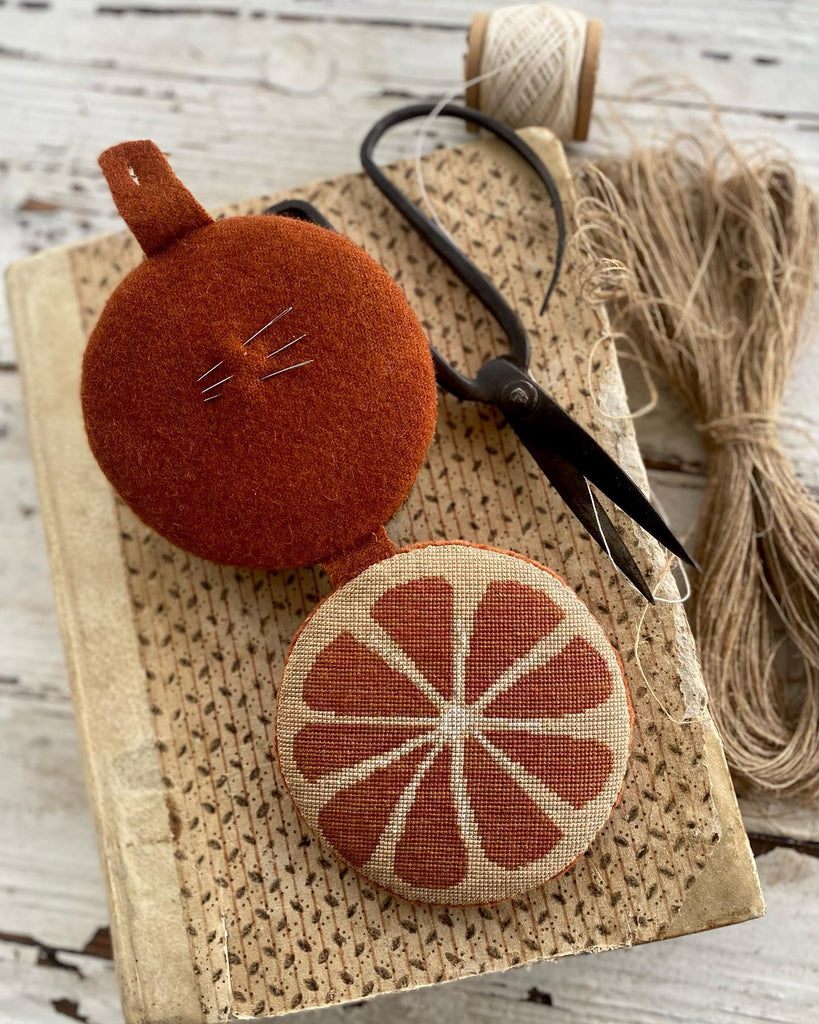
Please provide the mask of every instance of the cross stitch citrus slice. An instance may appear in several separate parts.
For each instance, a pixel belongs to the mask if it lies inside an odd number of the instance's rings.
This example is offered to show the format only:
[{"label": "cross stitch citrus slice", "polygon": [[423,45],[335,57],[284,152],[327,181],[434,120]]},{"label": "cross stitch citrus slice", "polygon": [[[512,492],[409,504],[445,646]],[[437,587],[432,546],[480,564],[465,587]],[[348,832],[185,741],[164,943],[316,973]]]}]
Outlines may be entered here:
[{"label": "cross stitch citrus slice", "polygon": [[413,547],[375,564],[328,597],[307,620],[291,649],[278,695],[276,732],[280,771],[302,817],[337,855],[375,883],[405,897],[444,905],[494,903],[540,885],[564,870],[582,854],[608,819],[622,789],[630,743],[631,709],[620,663],[597,622],[569,588],[545,568],[517,555],[461,543]]}]

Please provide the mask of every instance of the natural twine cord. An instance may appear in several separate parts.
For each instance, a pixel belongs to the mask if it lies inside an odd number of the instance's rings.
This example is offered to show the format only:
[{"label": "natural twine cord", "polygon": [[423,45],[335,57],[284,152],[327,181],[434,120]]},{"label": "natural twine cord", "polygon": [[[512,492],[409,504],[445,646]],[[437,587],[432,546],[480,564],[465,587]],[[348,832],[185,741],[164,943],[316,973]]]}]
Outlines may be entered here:
[{"label": "natural twine cord", "polygon": [[596,298],[607,303],[616,328],[628,334],[642,356],[676,386],[690,407],[709,449],[708,478],[698,529],[697,554],[703,568],[696,592],[693,623],[711,703],[733,771],[755,789],[814,798],[819,782],[819,510],[797,477],[779,442],[779,413],[786,384],[805,337],[803,327],[817,271],[817,203],[788,161],[764,149],[731,145],[720,132],[719,137],[680,135],[664,149],[637,149],[628,156],[582,166],[579,183],[586,194],[576,208],[581,234],[596,259],[593,281]]}]

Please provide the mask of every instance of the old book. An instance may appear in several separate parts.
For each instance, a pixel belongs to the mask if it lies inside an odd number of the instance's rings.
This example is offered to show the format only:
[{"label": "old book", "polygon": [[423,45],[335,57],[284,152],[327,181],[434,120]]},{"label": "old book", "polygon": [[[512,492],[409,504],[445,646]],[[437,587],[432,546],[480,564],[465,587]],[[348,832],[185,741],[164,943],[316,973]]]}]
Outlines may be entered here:
[{"label": "old book", "polygon": [[[343,869],[301,826],[277,776],[272,750],[272,711],[284,653],[304,616],[329,588],[317,569],[270,574],[225,568],[194,559],[155,535],[112,495],[85,442],[78,393],[82,348],[108,295],[141,256],[133,238],[124,233],[41,254],[10,268],[8,290],[26,392],[32,444],[80,734],[108,884],[115,949],[126,1020],[151,1024],[272,1016],[584,951],[608,949],[744,920],[764,912],[757,878],[719,742],[708,714],[691,633],[680,605],[646,606],[582,530],[494,411],[441,397],[438,433],[420,478],[389,530],[399,546],[426,539],[463,538],[510,548],[548,564],[571,584],[599,620],[624,661],[636,714],[633,751],[622,800],[585,857],[559,879],[518,899],[487,908],[447,909],[402,902]],[[597,342],[607,326],[582,295],[582,269],[572,251],[547,317],[537,314],[553,256],[554,226],[547,199],[525,166],[495,143],[482,142],[434,153],[424,162],[427,184],[459,243],[500,286],[531,331],[534,375],[640,482],[646,479],[626,409],[624,390],[612,347]],[[351,175],[290,193],[307,198],[397,277],[436,347],[469,371],[505,344],[493,321],[361,175]],[[620,515],[615,522],[659,593],[676,594],[661,550]],[[561,147],[548,132],[528,134],[571,203],[571,179]],[[418,192],[409,161],[390,171],[411,195]],[[260,212],[278,196],[240,204],[229,213]]]}]

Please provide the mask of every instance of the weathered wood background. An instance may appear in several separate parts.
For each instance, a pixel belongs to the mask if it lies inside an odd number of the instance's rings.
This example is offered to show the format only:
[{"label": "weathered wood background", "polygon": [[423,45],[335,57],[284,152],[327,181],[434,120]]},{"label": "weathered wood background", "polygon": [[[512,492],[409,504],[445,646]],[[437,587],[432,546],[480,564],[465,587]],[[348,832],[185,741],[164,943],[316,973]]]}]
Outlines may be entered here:
[{"label": "weathered wood background", "polygon": [[[203,202],[210,206],[355,169],[359,141],[374,118],[402,102],[435,97],[459,79],[472,3],[462,0],[384,2],[380,0],[173,0],[0,0],[0,263],[121,225],[95,163],[99,150],[123,138],[152,137],[171,154],[175,168]],[[107,914],[82,774],[27,442],[18,376],[5,314],[0,312],[0,741],[4,777],[0,789],[0,1023],[51,1024],[70,1018],[101,1024],[121,1021],[106,929]],[[320,1021],[399,1022],[451,1019],[534,1022],[813,1022],[819,1006],[819,823],[815,810],[744,804],[749,830],[774,837],[755,841],[770,915],[762,921],[633,950],[571,960],[317,1014]],[[679,71],[710,91],[734,136],[768,134],[791,149],[814,184],[819,184],[819,9],[814,0],[696,0],[683,4],[667,0],[591,0],[577,5],[606,22],[603,56],[589,153],[625,145],[615,119],[641,138],[658,124],[655,105],[627,100],[630,84],[640,75]],[[659,410],[637,423],[655,493],[682,534],[694,521],[703,479],[703,452],[684,412],[672,396],[662,392]],[[807,484],[819,491],[819,346],[815,346],[793,381],[786,409],[803,429],[785,439]],[[689,95],[676,100],[660,130],[684,127],[705,116],[705,103]],[[384,158],[408,153],[406,134],[386,141]],[[460,138],[460,129],[446,127],[437,139]],[[633,377],[635,406],[643,402],[639,378]]]}]

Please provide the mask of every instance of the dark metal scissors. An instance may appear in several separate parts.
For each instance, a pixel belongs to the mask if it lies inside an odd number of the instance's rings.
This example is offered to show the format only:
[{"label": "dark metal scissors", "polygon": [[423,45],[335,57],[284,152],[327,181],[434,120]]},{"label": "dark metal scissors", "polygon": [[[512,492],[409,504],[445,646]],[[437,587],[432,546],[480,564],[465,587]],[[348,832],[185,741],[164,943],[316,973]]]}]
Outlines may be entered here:
[{"label": "dark metal scissors", "polygon": [[[435,104],[415,104],[391,112],[374,125],[361,146],[362,167],[382,193],[485,306],[509,338],[509,352],[486,362],[472,379],[450,365],[435,348],[431,348],[439,384],[459,399],[495,405],[575,516],[646,600],[654,604],[652,593],[640,569],[603,508],[593,500],[588,484],[592,484],[672,553],[692,565],[696,565],[639,488],[588,432],[530,377],[528,370],[531,353],[529,338],[521,320],[490,281],[461,250],[396,187],[374,161],[373,152],[380,138],[394,125],[431,114]],[[555,214],[558,236],[554,268],[540,312],[544,314],[559,277],[566,240],[565,218],[558,188],[545,165],[531,148],[508,127],[478,111],[447,104],[439,114],[478,124],[503,140],[531,166],[545,186]],[[307,202],[287,200],[266,212],[293,216],[329,227],[329,223]]]}]

